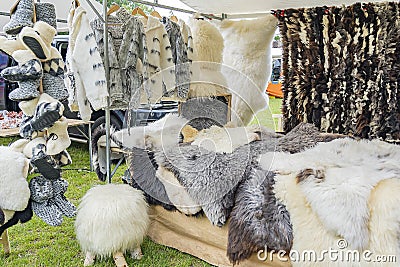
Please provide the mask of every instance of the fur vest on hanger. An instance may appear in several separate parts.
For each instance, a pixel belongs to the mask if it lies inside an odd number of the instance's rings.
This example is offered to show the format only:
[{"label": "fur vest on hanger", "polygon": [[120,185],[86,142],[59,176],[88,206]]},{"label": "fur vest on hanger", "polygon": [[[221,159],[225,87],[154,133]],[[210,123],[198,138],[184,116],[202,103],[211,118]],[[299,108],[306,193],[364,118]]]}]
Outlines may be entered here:
[{"label": "fur vest on hanger", "polygon": [[228,82],[229,89],[232,91],[232,112],[238,116],[232,116],[232,120],[237,126],[246,125],[250,122],[254,114],[261,110],[266,108],[268,103],[268,96],[265,92],[272,70],[271,43],[277,27],[277,20],[272,14],[267,16],[253,20],[247,20],[237,21],[225,20],[220,23],[220,31],[224,39],[224,44],[223,61],[224,65],[222,71]]},{"label": "fur vest on hanger", "polygon": [[83,7],[80,6],[71,10],[68,18],[69,36],[69,43],[66,58],[66,66],[67,70],[65,82],[69,93],[69,98],[68,100],[71,110],[80,112],[81,118],[86,121],[90,120],[92,111],[91,107],[95,110],[99,110],[107,105],[107,98],[108,94],[107,90],[105,72],[101,56],[100,56],[95,38],[85,11]]}]

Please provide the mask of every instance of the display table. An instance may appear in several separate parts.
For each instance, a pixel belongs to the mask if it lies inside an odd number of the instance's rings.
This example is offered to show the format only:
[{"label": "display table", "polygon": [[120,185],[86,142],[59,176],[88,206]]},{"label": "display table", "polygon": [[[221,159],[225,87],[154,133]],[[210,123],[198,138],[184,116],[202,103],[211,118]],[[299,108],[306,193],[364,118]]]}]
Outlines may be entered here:
[{"label": "display table", "polygon": [[[151,221],[148,233],[150,239],[159,244],[174,248],[199,258],[213,265],[224,267],[233,266],[229,261],[226,255],[228,235],[228,224],[221,228],[212,225],[206,217],[190,217],[178,212],[171,212],[166,210],[160,206],[150,206],[150,213]],[[251,258],[235,266],[251,267],[266,266],[276,267],[291,266],[289,261],[286,262],[278,260],[277,256],[273,256],[274,261],[260,261],[255,253]]]}]

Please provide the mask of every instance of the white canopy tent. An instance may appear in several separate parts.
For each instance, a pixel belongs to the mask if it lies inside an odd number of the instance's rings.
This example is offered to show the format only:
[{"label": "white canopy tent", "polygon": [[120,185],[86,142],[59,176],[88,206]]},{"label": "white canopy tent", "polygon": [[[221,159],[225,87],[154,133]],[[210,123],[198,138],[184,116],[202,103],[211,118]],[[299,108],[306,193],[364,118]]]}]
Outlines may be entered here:
[{"label": "white canopy tent", "polygon": [[204,0],[200,1],[196,0],[179,0],[199,12],[218,15],[223,13],[227,15],[227,18],[236,18],[257,17],[264,13],[268,13],[272,10],[281,9],[306,7],[327,6],[351,5],[357,2],[383,2],[386,0],[309,0],[287,0],[283,1],[279,0],[266,0],[262,1],[258,0],[221,0],[217,1],[213,0]]}]

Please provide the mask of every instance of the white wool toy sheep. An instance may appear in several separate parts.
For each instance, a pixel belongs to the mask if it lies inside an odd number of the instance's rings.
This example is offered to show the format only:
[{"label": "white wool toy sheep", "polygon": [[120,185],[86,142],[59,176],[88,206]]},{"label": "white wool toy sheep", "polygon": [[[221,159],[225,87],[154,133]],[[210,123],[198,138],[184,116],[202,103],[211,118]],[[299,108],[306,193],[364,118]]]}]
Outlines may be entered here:
[{"label": "white wool toy sheep", "polygon": [[146,234],[149,223],[148,209],[148,205],[142,192],[131,187],[125,184],[109,184],[105,185],[99,185],[92,188],[85,194],[79,206],[75,223],[75,231],[82,250],[86,255],[84,266],[88,266],[93,264],[96,256],[103,258],[113,255],[117,266],[127,266],[122,253],[130,252],[133,259],[140,259],[142,255],[140,246]]}]

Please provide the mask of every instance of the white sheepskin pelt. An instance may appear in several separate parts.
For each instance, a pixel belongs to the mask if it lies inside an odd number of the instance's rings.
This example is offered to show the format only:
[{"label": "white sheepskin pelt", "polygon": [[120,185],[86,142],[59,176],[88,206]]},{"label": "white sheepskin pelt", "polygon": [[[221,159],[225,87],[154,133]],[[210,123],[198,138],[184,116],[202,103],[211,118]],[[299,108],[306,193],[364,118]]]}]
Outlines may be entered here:
[{"label": "white sheepskin pelt", "polygon": [[15,211],[22,211],[27,207],[30,196],[30,192],[27,180],[29,166],[29,162],[22,153],[13,151],[9,147],[1,146],[0,147],[0,208]]},{"label": "white sheepskin pelt", "polygon": [[320,256],[321,252],[330,248],[337,249],[337,242],[341,238],[326,230],[316,214],[312,210],[303,193],[299,186],[296,184],[295,175],[277,175],[276,177],[274,189],[276,196],[286,207],[290,215],[291,222],[293,226],[293,246],[290,254],[293,258],[291,262],[294,267],[299,266],[309,267],[316,266],[322,267],[329,266],[343,266],[343,263],[337,262],[331,262],[328,257],[324,261],[318,262],[295,260],[297,257],[296,253],[301,253],[308,250],[314,250]]},{"label": "white sheepskin pelt", "polygon": [[82,249],[85,253],[89,252],[94,255],[102,257],[109,256],[114,253],[119,252],[133,251],[140,246],[146,234],[149,223],[148,206],[142,192],[131,187],[125,184],[107,184],[93,187],[85,194],[78,208],[75,224],[75,230],[77,238]]},{"label": "white sheepskin pelt", "polygon": [[375,253],[371,256],[372,260],[375,255],[393,255],[397,257],[397,262],[390,263],[388,261],[385,266],[398,266],[398,261],[400,258],[400,248],[399,244],[400,236],[400,208],[399,210],[400,202],[400,177],[396,178],[380,181],[372,191],[368,204],[370,211],[369,229],[370,231],[370,240],[369,249]]},{"label": "white sheepskin pelt", "polygon": [[187,215],[194,215],[201,211],[201,206],[192,199],[189,195],[185,187],[182,186],[177,179],[174,174],[170,171],[161,166],[160,165],[156,172],[156,177],[161,181],[164,186],[169,199],[176,208],[181,212]]},{"label": "white sheepskin pelt", "polygon": [[112,134],[112,140],[124,147],[130,148],[134,147],[144,149],[150,149],[168,147],[178,144],[180,140],[180,133],[182,128],[187,124],[188,120],[176,114],[168,114],[159,120],[149,124],[146,126],[134,127],[130,128],[130,134],[127,128],[116,132]]},{"label": "white sheepskin pelt", "polygon": [[256,125],[245,127],[239,127],[231,128],[225,127],[211,126],[210,128],[199,131],[193,142],[190,144],[193,145],[198,146],[210,151],[221,153],[231,153],[237,148],[244,145],[256,140],[260,140],[261,136],[261,128]]},{"label": "white sheepskin pelt", "polygon": [[222,21],[219,26],[220,31],[224,39],[223,66],[222,71],[228,82],[229,89],[232,93],[232,119],[237,126],[246,125],[250,122],[254,114],[263,109],[267,108],[268,102],[268,97],[265,91],[271,74],[272,68],[271,45],[274,34],[277,28],[277,19],[272,15],[268,15],[257,19],[236,21],[228,20]]},{"label": "white sheepskin pelt", "polygon": [[300,187],[314,211],[328,231],[343,237],[348,243],[350,248],[357,249],[364,249],[368,247],[369,241],[368,223],[370,215],[368,207],[368,201],[372,188],[381,180],[400,177],[400,147],[376,140],[372,141],[358,141],[347,138],[332,141],[328,143],[321,143],[314,147],[301,153],[294,154],[282,153],[268,153],[260,156],[260,164],[264,169],[276,171],[283,174],[294,174]]},{"label": "white sheepskin pelt", "polygon": [[188,98],[203,97],[221,95],[228,93],[227,86],[227,82],[224,76],[221,72],[222,56],[223,58],[224,41],[220,33],[216,27],[209,22],[204,20],[190,19],[188,23],[192,32],[194,50],[196,54],[196,60],[192,62],[191,70],[192,72],[192,78]]}]

